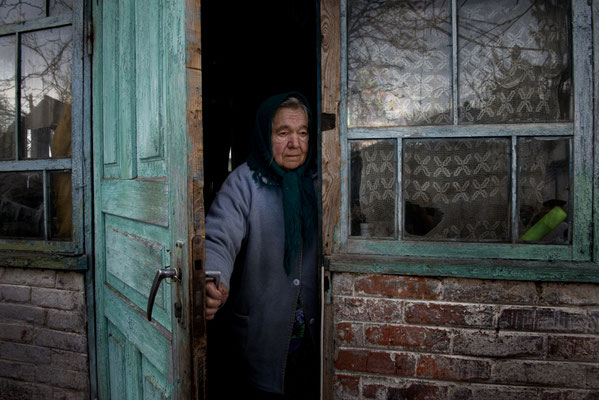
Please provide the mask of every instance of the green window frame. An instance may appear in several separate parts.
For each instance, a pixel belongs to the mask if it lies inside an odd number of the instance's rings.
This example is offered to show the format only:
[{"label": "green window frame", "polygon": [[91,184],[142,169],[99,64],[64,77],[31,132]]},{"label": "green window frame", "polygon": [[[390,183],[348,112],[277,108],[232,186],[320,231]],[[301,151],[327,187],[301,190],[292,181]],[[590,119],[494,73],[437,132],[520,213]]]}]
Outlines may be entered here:
[{"label": "green window frame", "polygon": [[[0,24],[0,37],[13,36],[15,68],[13,77],[15,85],[14,138],[12,138],[15,147],[11,158],[0,160],[0,173],[34,173],[40,176],[44,212],[42,234],[37,237],[0,237],[0,249],[4,265],[65,269],[85,269],[87,264],[80,258],[71,256],[85,253],[85,238],[89,233],[85,231],[91,226],[87,199],[91,191],[89,184],[89,134],[90,126],[88,102],[84,102],[85,96],[89,96],[89,81],[83,77],[90,75],[84,71],[90,68],[84,48],[92,43],[85,43],[84,15],[85,3],[80,1],[72,1],[72,5],[53,0],[29,3],[39,10],[36,15],[23,21],[11,19],[5,24]],[[51,29],[55,31],[65,31],[69,28],[72,43],[70,87],[71,109],[71,157],[29,157],[22,152],[23,140],[20,135],[24,118],[18,117],[21,113],[21,94],[22,70],[26,67],[22,63],[22,40],[25,35]],[[52,198],[51,180],[56,172],[64,172],[70,174],[71,188],[71,207],[72,227],[71,234],[62,238],[51,234],[50,210]],[[19,13],[21,2],[5,3],[5,7],[15,7]]]},{"label": "green window frame", "polygon": [[[593,107],[593,85],[597,88],[591,56],[593,46],[597,47],[597,30],[593,30],[592,14],[597,14],[597,0],[594,9],[585,0],[571,0],[571,62],[573,94],[571,122],[488,124],[459,124],[456,109],[452,123],[447,125],[409,126],[386,126],[378,127],[351,125],[349,121],[349,111],[348,45],[349,0],[341,0],[341,100],[339,108],[341,159],[341,198],[340,217],[336,225],[334,253],[327,261],[331,270],[352,270],[366,272],[401,272],[410,274],[449,275],[472,277],[514,279],[599,281],[596,263],[598,259],[597,220],[597,140],[593,141],[594,124]],[[507,243],[428,241],[402,239],[402,149],[408,139],[421,139],[458,138],[505,138],[511,142],[510,184],[511,238]],[[568,244],[552,244],[524,243],[516,239],[514,224],[518,207],[516,149],[518,138],[547,136],[570,139],[570,181],[573,188],[570,192],[569,211],[573,227]],[[395,219],[396,235],[392,238],[375,238],[352,235],[351,218],[351,143],[364,140],[388,140],[394,143],[396,164]],[[452,35],[452,74],[451,79],[453,104],[457,104],[458,35]],[[457,32],[457,0],[451,2],[451,30]]]}]

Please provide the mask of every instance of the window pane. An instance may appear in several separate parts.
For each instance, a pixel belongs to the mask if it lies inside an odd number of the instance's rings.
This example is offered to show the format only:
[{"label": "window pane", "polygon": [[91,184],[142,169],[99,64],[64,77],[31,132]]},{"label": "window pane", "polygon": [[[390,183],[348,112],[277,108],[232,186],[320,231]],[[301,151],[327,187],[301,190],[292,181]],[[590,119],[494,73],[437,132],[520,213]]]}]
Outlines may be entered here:
[{"label": "window pane", "polygon": [[351,141],[351,182],[350,186],[351,194],[351,235],[366,237],[383,237],[390,238],[395,237],[396,181],[396,172],[397,168],[395,140],[373,140],[369,141]]},{"label": "window pane", "polygon": [[15,35],[9,35],[0,37],[0,160],[5,160],[14,159],[14,147],[15,117],[16,113],[15,106]]},{"label": "window pane", "polygon": [[42,238],[44,234],[43,180],[43,174],[40,170],[33,172],[7,172],[0,173],[0,237],[23,237]]},{"label": "window pane", "polygon": [[49,5],[49,16],[53,16],[69,12],[72,12],[73,8],[73,0],[50,0]]},{"label": "window pane", "polygon": [[509,241],[510,180],[511,148],[509,139],[434,139],[404,140],[403,152],[404,238],[415,240],[503,241]]},{"label": "window pane", "polygon": [[45,6],[46,0],[4,0],[0,2],[0,24],[5,24],[26,21],[45,17]]},{"label": "window pane", "polygon": [[569,36],[569,1],[553,0],[509,0],[503,1],[471,0],[460,6],[458,12],[459,80],[459,118],[461,123],[505,123],[571,121],[571,78]]},{"label": "window pane", "polygon": [[401,0],[378,2],[363,0],[349,0],[348,35],[348,112],[349,126],[383,126],[448,124],[452,122],[451,115],[451,31],[450,2],[442,0]]},{"label": "window pane", "polygon": [[549,243],[567,243],[570,220],[568,216],[568,206],[570,189],[570,140],[563,138],[554,139],[540,138],[519,138],[517,146],[520,223],[520,239],[528,241],[539,241]]},{"label": "window pane", "polygon": [[20,137],[21,158],[37,158],[70,157],[71,153],[71,89],[72,29],[69,25],[65,27],[45,30],[22,34],[21,87],[21,107],[22,123]]},{"label": "window pane", "polygon": [[51,229],[50,234],[52,239],[69,239],[72,234],[72,200],[71,175],[71,171],[57,171],[50,173],[51,200],[50,207]]}]

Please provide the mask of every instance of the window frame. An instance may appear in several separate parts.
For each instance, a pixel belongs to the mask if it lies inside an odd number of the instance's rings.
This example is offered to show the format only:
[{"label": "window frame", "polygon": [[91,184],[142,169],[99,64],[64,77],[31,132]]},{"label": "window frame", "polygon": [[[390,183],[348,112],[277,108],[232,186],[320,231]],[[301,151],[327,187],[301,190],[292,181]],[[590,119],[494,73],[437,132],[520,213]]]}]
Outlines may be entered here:
[{"label": "window frame", "polygon": [[[348,0],[340,0],[340,90],[339,113],[340,183],[339,218],[325,214],[325,221],[335,220],[335,232],[331,250],[334,255],[329,261],[335,260],[348,265],[348,255],[366,256],[360,271],[374,255],[387,266],[366,268],[367,271],[382,270],[395,271],[399,266],[393,267],[394,260],[385,261],[380,257],[403,258],[426,257],[455,259],[459,265],[464,264],[461,260],[486,259],[492,264],[494,259],[501,260],[503,266],[507,260],[516,260],[520,263],[531,261],[529,279],[548,279],[545,273],[538,272],[544,264],[538,261],[558,261],[580,263],[597,260],[598,239],[597,214],[597,145],[595,141],[595,161],[593,166],[593,96],[593,85],[587,84],[594,79],[590,54],[593,48],[597,49],[597,28],[593,33],[591,19],[592,9],[590,3],[579,0],[572,0],[572,38],[573,98],[574,106],[572,122],[554,123],[424,126],[420,127],[348,128],[348,55],[347,34]],[[350,207],[349,195],[350,159],[349,140],[360,139],[366,140],[413,137],[415,132],[424,133],[424,137],[512,137],[512,149],[517,136],[529,136],[542,130],[547,134],[572,137],[572,180],[574,189],[571,194],[573,231],[571,244],[562,245],[515,243],[489,243],[412,241],[399,238],[388,240],[366,239],[349,235]],[[396,208],[401,208],[401,140],[396,140],[397,155]],[[458,275],[499,277],[503,274],[496,272],[463,272]],[[516,184],[514,180],[516,153],[512,152],[512,195]],[[454,38],[453,64],[456,65],[457,38]],[[517,198],[513,197],[511,201],[513,214],[517,209]],[[323,149],[323,169],[326,162],[327,149]],[[576,278],[563,276],[555,279],[571,280]],[[455,31],[456,17],[452,17],[452,25]],[[453,2],[452,15],[456,15],[455,2]],[[424,271],[428,267],[422,266],[417,271]],[[445,267],[445,274],[452,273]],[[323,213],[329,213],[323,205]],[[323,132],[323,147],[326,144]],[[595,271],[588,276],[597,276]],[[594,0],[595,8],[599,1]]]},{"label": "window frame", "polygon": [[[56,259],[55,254],[81,255],[85,252],[86,220],[85,199],[89,196],[86,189],[88,178],[85,172],[89,150],[86,150],[85,132],[89,131],[90,122],[84,117],[89,114],[89,105],[83,100],[89,91],[89,83],[84,80],[84,70],[89,68],[87,58],[84,53],[84,36],[84,2],[74,0],[72,13],[64,13],[54,16],[49,16],[22,22],[0,25],[0,36],[15,34],[15,81],[20,80],[20,56],[21,34],[29,32],[66,26],[72,26],[71,113],[71,158],[27,159],[18,160],[17,151],[13,160],[0,161],[0,172],[16,172],[41,171],[44,176],[44,186],[48,187],[49,173],[53,171],[70,170],[71,174],[72,202],[72,235],[70,240],[52,240],[48,238],[0,238],[0,251],[8,251],[12,253],[3,255],[4,263],[10,266],[34,266],[24,259],[31,260],[44,258],[49,268],[60,269],[85,269],[80,262],[63,263]],[[18,115],[20,111],[20,88],[17,87],[15,98],[16,103],[15,138],[17,143],[21,121]],[[44,188],[45,225],[48,224],[49,193]],[[15,252],[40,252],[36,257],[26,256]],[[53,255],[44,257],[44,253],[52,253]],[[46,16],[48,6],[46,2]]]}]

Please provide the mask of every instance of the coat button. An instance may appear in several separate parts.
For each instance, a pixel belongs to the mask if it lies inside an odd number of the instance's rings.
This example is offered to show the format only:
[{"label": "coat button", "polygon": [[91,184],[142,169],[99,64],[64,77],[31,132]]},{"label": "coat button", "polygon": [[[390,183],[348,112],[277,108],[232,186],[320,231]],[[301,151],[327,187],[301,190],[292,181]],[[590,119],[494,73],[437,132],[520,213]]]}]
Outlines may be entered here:
[{"label": "coat button", "polygon": [[294,278],[293,283],[295,286],[299,286],[300,284],[300,283],[299,279],[295,279]]},{"label": "coat button", "polygon": [[316,321],[314,320],[316,319],[312,318],[309,320],[309,324],[312,325],[314,325]]}]

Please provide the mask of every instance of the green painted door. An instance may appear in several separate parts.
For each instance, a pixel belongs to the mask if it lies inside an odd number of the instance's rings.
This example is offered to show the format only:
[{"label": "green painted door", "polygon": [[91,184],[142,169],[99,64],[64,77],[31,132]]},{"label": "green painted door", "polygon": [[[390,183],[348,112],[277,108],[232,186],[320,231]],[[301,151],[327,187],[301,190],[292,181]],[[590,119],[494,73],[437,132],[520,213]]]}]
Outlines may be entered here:
[{"label": "green painted door", "polygon": [[[196,28],[188,30],[189,2],[153,0],[110,0],[93,2],[93,132],[96,328],[98,394],[100,399],[185,399],[201,396],[203,389],[203,313],[193,319],[194,309],[202,311],[203,208],[201,204],[201,129],[201,106],[193,82],[199,82],[200,71],[189,67],[190,60],[185,48],[191,33],[200,31]],[[157,288],[150,322],[147,317],[150,293],[156,273],[160,270],[176,271],[176,279],[164,279]],[[191,296],[194,278],[198,282],[197,295]]]}]

